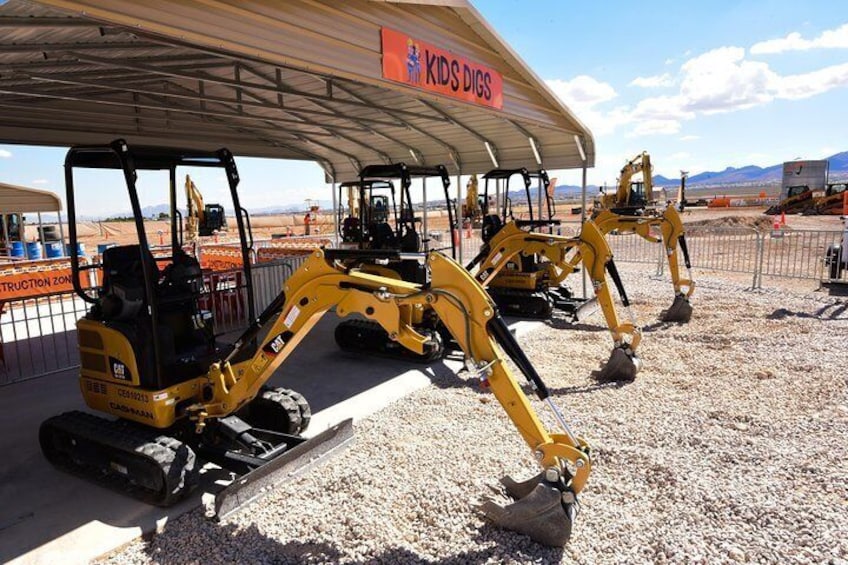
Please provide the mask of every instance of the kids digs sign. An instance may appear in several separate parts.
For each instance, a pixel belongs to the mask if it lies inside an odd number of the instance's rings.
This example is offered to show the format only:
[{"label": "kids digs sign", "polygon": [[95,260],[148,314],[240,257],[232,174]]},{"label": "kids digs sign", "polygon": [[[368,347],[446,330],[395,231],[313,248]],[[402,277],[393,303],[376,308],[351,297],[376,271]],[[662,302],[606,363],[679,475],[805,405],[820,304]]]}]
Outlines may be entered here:
[{"label": "kids digs sign", "polygon": [[405,34],[386,28],[382,28],[382,69],[384,78],[480,105],[501,109],[503,105],[503,83],[501,75],[492,69],[413,38]]}]

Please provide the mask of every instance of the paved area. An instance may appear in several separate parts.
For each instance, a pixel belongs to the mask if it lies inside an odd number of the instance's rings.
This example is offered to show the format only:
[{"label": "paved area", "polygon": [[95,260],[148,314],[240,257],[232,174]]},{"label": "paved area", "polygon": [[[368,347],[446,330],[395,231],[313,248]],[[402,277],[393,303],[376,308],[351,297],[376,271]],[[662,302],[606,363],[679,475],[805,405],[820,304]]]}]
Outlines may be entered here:
[{"label": "paved area", "polygon": [[[68,410],[85,409],[78,390],[76,370],[69,371],[0,388],[0,451],[4,458],[0,480],[0,562],[25,563],[83,563],[115,549],[141,535],[165,527],[168,521],[200,504],[204,491],[214,491],[221,477],[213,472],[204,477],[203,486],[194,496],[174,507],[165,509],[150,506],[58,471],[49,465],[40,452],[37,435],[40,423],[48,417]],[[426,367],[413,363],[343,353],[335,347],[332,332],[339,318],[326,316],[274,376],[269,383],[296,389],[306,396],[316,414],[309,431],[314,434],[347,417],[362,418],[378,410],[411,391],[427,385],[430,377],[437,372],[458,370],[462,361],[454,359]],[[518,332],[531,328],[533,324],[517,322]]]}]

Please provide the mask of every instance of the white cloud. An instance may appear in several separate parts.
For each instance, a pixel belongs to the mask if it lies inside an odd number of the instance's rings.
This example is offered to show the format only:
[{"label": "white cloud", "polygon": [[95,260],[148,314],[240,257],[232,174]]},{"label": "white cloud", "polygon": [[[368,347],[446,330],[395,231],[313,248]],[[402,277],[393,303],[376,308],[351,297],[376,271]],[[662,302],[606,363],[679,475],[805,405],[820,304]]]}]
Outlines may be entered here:
[{"label": "white cloud", "polygon": [[848,48],[848,22],[832,30],[826,30],[813,39],[804,39],[800,33],[796,32],[789,33],[786,37],[768,40],[756,43],[749,49],[752,54],[776,54],[788,51],[799,51],[817,48]]},{"label": "white cloud", "polygon": [[617,96],[614,88],[608,83],[599,81],[587,75],[580,75],[569,81],[559,79],[547,80],[545,82],[556,94],[568,104],[575,106],[591,107],[599,103],[611,100]]},{"label": "white cloud", "polygon": [[686,61],[681,68],[683,76],[681,83],[680,94],[685,100],[684,109],[706,113],[722,112],[753,107],[768,102],[773,98],[772,85],[778,77],[765,63],[749,61],[744,58],[745,52],[743,48],[735,47],[720,47]]},{"label": "white cloud", "polygon": [[4,149],[0,149],[0,158],[11,158],[13,154],[9,151]]},{"label": "white cloud", "polygon": [[674,82],[672,76],[668,73],[663,73],[665,74],[645,77],[638,77],[632,80],[629,84],[631,86],[635,86],[645,88],[652,88],[673,86]]},{"label": "white cloud", "polygon": [[[650,85],[679,84],[677,93],[643,98],[633,105],[618,105],[607,109],[602,105],[618,97],[613,85],[583,74],[571,80],[546,80],[548,85],[597,136],[609,135],[625,125],[633,127],[625,137],[636,137],[652,135],[674,135],[681,131],[683,122],[692,120],[699,116],[737,111],[767,104],[777,99],[794,100],[811,97],[836,88],[848,86],[848,62],[794,75],[781,75],[771,69],[768,63],[747,59],[744,47],[726,46],[711,50],[691,58],[682,64],[676,77],[668,73],[656,76],[636,78],[630,84],[645,87]],[[696,140],[698,136],[681,136],[681,141]]]},{"label": "white cloud", "polygon": [[651,135],[668,135],[678,133],[681,128],[680,122],[676,120],[641,120],[637,121],[635,127],[628,135],[628,137],[637,137]]},{"label": "white cloud", "polygon": [[671,58],[667,58],[664,62],[665,66],[673,64],[675,61],[675,59]]},{"label": "white cloud", "polygon": [[685,135],[681,137],[680,138],[681,141],[692,141],[700,139],[700,136],[696,135]]},{"label": "white cloud", "polygon": [[551,79],[545,81],[549,88],[592,130],[595,135],[604,135],[612,132],[619,125],[628,119],[623,109],[619,108],[604,112],[597,109],[597,105],[612,100],[618,96],[615,90],[609,83],[599,81],[587,75],[580,75],[571,80]]},{"label": "white cloud", "polygon": [[799,99],[811,97],[837,87],[848,85],[848,63],[828,67],[807,73],[782,77],[778,77],[775,84],[776,97],[784,99]]},{"label": "white cloud", "polygon": [[50,181],[47,179],[36,179],[32,181],[31,180],[31,184],[38,185],[44,185],[49,184]]}]

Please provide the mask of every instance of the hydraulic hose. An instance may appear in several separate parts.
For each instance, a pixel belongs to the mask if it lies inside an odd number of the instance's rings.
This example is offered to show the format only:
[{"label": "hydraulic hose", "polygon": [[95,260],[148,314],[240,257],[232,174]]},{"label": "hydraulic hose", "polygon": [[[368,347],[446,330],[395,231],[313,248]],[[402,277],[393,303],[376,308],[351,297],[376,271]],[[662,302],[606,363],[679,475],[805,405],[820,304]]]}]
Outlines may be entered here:
[{"label": "hydraulic hose", "polygon": [[630,305],[622,280],[612,257],[606,265],[606,268],[617,289],[620,296],[625,307],[629,307]]},{"label": "hydraulic hose", "polygon": [[687,269],[691,269],[690,259],[688,251],[688,248],[684,234],[681,234],[678,239],[684,259],[684,262]]},{"label": "hydraulic hose", "polygon": [[506,323],[498,313],[486,323],[490,334],[525,376],[540,400],[546,400],[550,395],[549,390],[515,339]]}]

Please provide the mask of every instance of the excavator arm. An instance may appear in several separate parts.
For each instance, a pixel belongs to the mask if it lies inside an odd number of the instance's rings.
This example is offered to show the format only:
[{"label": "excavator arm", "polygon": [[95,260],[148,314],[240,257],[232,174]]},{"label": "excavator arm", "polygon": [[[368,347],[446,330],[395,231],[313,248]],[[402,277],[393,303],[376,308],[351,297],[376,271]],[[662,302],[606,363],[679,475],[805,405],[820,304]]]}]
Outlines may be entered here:
[{"label": "excavator arm", "polygon": [[[675,295],[674,302],[666,311],[663,317],[664,321],[688,322],[691,317],[692,310],[689,300],[696,287],[691,274],[691,264],[681,216],[675,206],[667,206],[660,216],[630,216],[617,214],[608,210],[603,210],[593,219],[601,233],[605,235],[615,230],[620,233],[634,233],[646,240],[653,243],[663,242]],[[678,245],[682,253],[688,277],[682,277],[677,251]],[[656,237],[652,231],[658,227],[661,233],[661,238]]]},{"label": "excavator arm", "polygon": [[199,190],[191,179],[189,175],[186,175],[185,183],[185,187],[187,206],[187,217],[186,222],[187,240],[192,241],[197,240],[199,233],[199,227],[203,220],[203,216],[205,212],[203,197]]},{"label": "excavator arm", "polygon": [[[508,491],[519,500],[504,508],[490,501],[482,506],[483,512],[500,525],[526,534],[547,545],[563,545],[569,537],[576,504],[575,496],[583,489],[591,469],[591,454],[587,443],[572,432],[560,411],[551,400],[549,391],[520,348],[484,290],[462,266],[437,252],[428,253],[426,260],[431,276],[430,284],[425,286],[347,269],[333,260],[339,250],[316,250],[285,284],[284,291],[260,316],[236,343],[236,349],[225,359],[210,368],[204,393],[205,401],[189,408],[190,415],[202,429],[205,418],[225,417],[250,400],[321,317],[333,306],[341,317],[356,313],[381,324],[392,338],[414,351],[422,351],[427,338],[415,331],[412,323],[414,310],[433,308],[464,352],[469,371],[494,394],[542,467],[542,473],[530,482],[518,483],[508,478],[503,480]],[[549,406],[562,429],[557,434],[546,429],[507,365],[504,352],[518,366],[539,398]],[[254,357],[237,363],[233,362],[241,350],[270,324]]]},{"label": "excavator arm", "polygon": [[[612,356],[599,376],[600,380],[632,380],[641,366],[636,350],[641,340],[641,333],[629,308],[629,301],[614,263],[611,251],[603,235],[595,224],[590,220],[583,224],[580,235],[574,238],[523,231],[513,222],[508,222],[490,241],[477,258],[468,265],[469,270],[479,263],[479,268],[476,275],[478,281],[485,287],[515,256],[536,254],[546,258],[550,264],[549,272],[551,285],[559,285],[582,262],[591,280],[595,294],[614,342]],[[607,279],[607,271],[613,280],[631,320],[623,323],[619,318]]]}]

